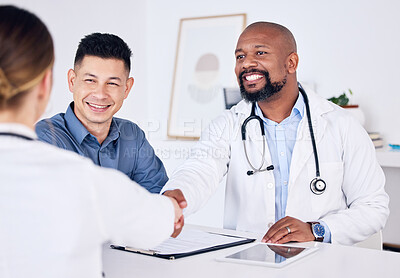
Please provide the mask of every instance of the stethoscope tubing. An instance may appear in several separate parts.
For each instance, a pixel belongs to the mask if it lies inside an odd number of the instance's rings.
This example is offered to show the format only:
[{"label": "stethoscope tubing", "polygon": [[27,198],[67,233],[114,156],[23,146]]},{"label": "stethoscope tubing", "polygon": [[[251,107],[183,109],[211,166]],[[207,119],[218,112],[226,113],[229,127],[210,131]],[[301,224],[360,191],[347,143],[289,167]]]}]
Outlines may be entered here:
[{"label": "stethoscope tubing", "polygon": [[33,138],[19,134],[15,133],[7,132],[0,132],[0,136],[9,136],[16,137],[27,140],[31,141],[35,140]]},{"label": "stethoscope tubing", "polygon": [[[245,119],[241,127],[242,140],[246,159],[253,171],[248,171],[247,174],[252,175],[255,173],[274,169],[273,165],[263,168],[265,161],[265,140],[266,142],[265,133],[265,129],[263,121],[260,117],[255,114],[255,108],[256,104],[253,102],[250,116]],[[259,122],[260,126],[261,133],[263,137],[263,151],[261,164],[258,168],[253,166],[249,158],[247,153],[246,142],[246,127],[249,122],[255,119]],[[314,156],[316,171],[316,177],[310,183],[310,189],[314,194],[319,195],[325,192],[326,187],[326,183],[320,177],[319,161],[318,156],[316,144],[315,137],[313,129],[309,104],[308,97],[305,91],[302,87],[300,83],[298,83],[298,87],[300,92],[303,96],[306,109],[306,113],[309,129],[312,145]]]},{"label": "stethoscope tubing", "polygon": [[299,89],[304,99],[304,102],[306,107],[306,111],[309,129],[313,150],[315,163],[316,165],[316,177],[318,178],[320,177],[319,162],[316,145],[314,133],[313,129],[312,124],[310,109],[309,104],[308,97],[301,85],[299,83]]}]

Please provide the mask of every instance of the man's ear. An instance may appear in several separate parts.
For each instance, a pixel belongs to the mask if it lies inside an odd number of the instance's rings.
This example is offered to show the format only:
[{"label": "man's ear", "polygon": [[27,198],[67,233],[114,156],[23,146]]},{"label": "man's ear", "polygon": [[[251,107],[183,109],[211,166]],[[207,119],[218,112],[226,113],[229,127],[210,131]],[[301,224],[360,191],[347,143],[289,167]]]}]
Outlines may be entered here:
[{"label": "man's ear", "polygon": [[75,84],[76,78],[76,74],[74,70],[73,69],[69,69],[68,73],[67,74],[67,79],[70,92],[73,93],[73,89]]},{"label": "man's ear", "polygon": [[287,69],[289,74],[292,74],[296,72],[298,65],[299,61],[299,57],[298,57],[297,53],[294,52],[290,54],[287,59]]},{"label": "man's ear", "polygon": [[130,77],[126,82],[125,94],[124,99],[126,99],[127,98],[134,83],[134,78],[132,77]]},{"label": "man's ear", "polygon": [[43,78],[39,84],[40,89],[39,87],[38,98],[42,100],[44,100],[43,99],[47,101],[49,98],[51,93],[53,82],[53,75],[52,68],[50,69],[48,69]]}]

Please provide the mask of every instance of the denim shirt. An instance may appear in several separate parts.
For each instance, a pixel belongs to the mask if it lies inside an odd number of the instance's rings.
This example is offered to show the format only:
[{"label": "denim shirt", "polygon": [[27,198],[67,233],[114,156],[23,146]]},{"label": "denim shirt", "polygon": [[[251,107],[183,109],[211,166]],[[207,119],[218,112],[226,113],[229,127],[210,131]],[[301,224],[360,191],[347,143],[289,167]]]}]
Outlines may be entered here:
[{"label": "denim shirt", "polygon": [[73,101],[69,106],[65,114],[61,113],[56,115],[51,118],[42,120],[36,124],[36,130],[39,140],[43,141],[67,150],[73,151],[81,155],[89,158],[96,164],[104,167],[116,169],[124,173],[132,180],[139,184],[150,192],[155,193],[159,193],[168,180],[166,172],[162,162],[155,154],[153,149],[145,137],[144,133],[137,125],[130,121],[113,117],[111,124],[109,133],[103,143],[99,144],[97,138],[91,134],[82,124],[75,115],[73,111]]}]

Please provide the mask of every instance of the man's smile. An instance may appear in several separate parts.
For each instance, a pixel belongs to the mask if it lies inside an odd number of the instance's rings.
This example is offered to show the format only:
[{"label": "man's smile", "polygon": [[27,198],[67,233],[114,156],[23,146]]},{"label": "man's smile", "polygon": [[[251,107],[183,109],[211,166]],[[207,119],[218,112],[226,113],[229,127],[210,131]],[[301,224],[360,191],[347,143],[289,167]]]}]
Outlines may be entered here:
[{"label": "man's smile", "polygon": [[92,111],[99,112],[103,112],[107,110],[111,105],[101,105],[93,103],[87,102],[86,103]]},{"label": "man's smile", "polygon": [[251,70],[247,71],[243,71],[240,75],[240,80],[244,86],[246,86],[248,89],[258,87],[257,84],[258,84],[261,86],[263,86],[262,81],[265,80],[265,74],[257,70]]},{"label": "man's smile", "polygon": [[248,75],[244,76],[245,80],[250,81],[254,81],[260,79],[264,77],[264,75],[258,74],[250,74],[252,75]]}]

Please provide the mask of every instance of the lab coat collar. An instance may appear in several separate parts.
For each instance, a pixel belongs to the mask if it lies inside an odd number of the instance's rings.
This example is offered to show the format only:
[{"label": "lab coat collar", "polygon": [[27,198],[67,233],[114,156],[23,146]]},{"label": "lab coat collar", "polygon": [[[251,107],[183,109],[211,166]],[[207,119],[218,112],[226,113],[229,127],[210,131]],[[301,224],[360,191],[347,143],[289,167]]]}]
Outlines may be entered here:
[{"label": "lab coat collar", "polygon": [[[299,125],[295,147],[293,151],[290,173],[291,173],[291,183],[293,183],[300,173],[303,168],[298,165],[304,165],[309,158],[313,153],[310,136],[307,119],[305,114]],[[315,138],[317,146],[323,137],[327,122],[321,116],[334,110],[334,109],[330,102],[318,95],[310,89],[305,88],[309,101],[311,115]],[[248,138],[249,138],[253,141],[257,142],[257,148],[260,153],[262,153],[262,138],[258,122],[253,120],[249,122],[246,129]],[[251,104],[243,100],[232,108],[232,112],[236,113],[240,120],[240,127],[243,122],[251,113]],[[268,147],[266,153],[266,158],[270,158]]]},{"label": "lab coat collar", "polygon": [[37,139],[37,135],[36,135],[35,131],[34,131],[28,127],[22,124],[14,123],[0,123],[0,132],[12,133],[25,136],[33,139]]},{"label": "lab coat collar", "polygon": [[[297,141],[293,150],[290,171],[291,175],[288,189],[290,193],[292,183],[293,185],[303,169],[303,165],[307,163],[307,162],[313,154],[312,143],[308,123],[307,115],[305,115],[299,125],[297,136]],[[318,153],[318,146],[324,135],[327,123],[323,116],[325,114],[334,110],[332,104],[327,100],[319,96],[309,89],[306,91],[309,101],[312,124]]]},{"label": "lab coat collar", "polygon": [[[246,140],[244,143],[246,144],[246,148],[250,148],[250,145],[258,151],[258,156],[262,156],[264,149],[263,141],[265,140],[261,133],[260,126],[259,122],[256,120],[252,120],[247,123],[246,130]],[[250,116],[252,104],[243,100],[233,107],[231,111],[235,113],[238,117],[239,121],[239,133],[241,130],[244,120]],[[265,165],[269,165],[272,161],[270,155],[269,149],[265,141],[265,152],[264,157],[267,163],[269,163]],[[241,133],[240,136],[241,138]]]},{"label": "lab coat collar", "polygon": [[[311,116],[313,123],[314,127],[323,114],[333,111],[333,107],[329,103],[328,101],[319,96],[314,92],[310,89],[305,88],[309,101]],[[241,126],[243,122],[251,113],[251,108],[252,104],[243,100],[231,109],[238,117],[240,121]],[[260,132],[260,128],[257,122],[253,120],[248,123],[246,130],[247,136],[251,139],[257,141],[261,138]],[[302,119],[302,122],[308,121],[305,114]],[[322,136],[322,132],[318,132],[317,137]],[[306,130],[304,130],[308,132],[308,125]],[[262,148],[262,145],[259,146]]]},{"label": "lab coat collar", "polygon": [[[318,117],[333,110],[333,108],[329,103],[329,102],[318,95],[313,91],[310,89],[305,88],[306,93],[308,97],[309,101],[312,118],[314,117]],[[236,106],[232,107],[232,111],[238,115],[242,114],[247,116],[243,119],[243,120],[249,116],[251,112],[251,103],[245,101],[245,100],[241,100]]]}]

